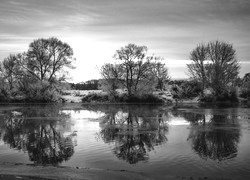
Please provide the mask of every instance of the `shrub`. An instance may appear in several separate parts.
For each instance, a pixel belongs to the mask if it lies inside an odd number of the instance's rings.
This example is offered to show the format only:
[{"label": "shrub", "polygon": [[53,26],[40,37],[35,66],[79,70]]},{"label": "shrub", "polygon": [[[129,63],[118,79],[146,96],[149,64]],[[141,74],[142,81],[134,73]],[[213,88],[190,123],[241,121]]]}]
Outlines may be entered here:
[{"label": "shrub", "polygon": [[201,84],[199,82],[195,81],[185,81],[181,86],[182,92],[181,97],[185,99],[186,98],[192,98],[196,97],[200,95],[202,91]]},{"label": "shrub", "polygon": [[109,98],[107,94],[101,94],[91,93],[87,95],[82,98],[82,102],[108,102],[109,100]]},{"label": "shrub", "polygon": [[178,82],[177,84],[177,82],[172,85],[171,90],[172,95],[173,93],[173,98],[178,99],[188,99],[196,97],[200,95],[202,91],[201,84],[199,82],[195,81],[182,81]]},{"label": "shrub", "polygon": [[240,97],[243,98],[249,99],[250,97],[250,89],[248,88],[242,88],[241,92],[240,93]]},{"label": "shrub", "polygon": [[233,89],[231,90],[227,92],[228,91],[223,91],[222,93],[218,95],[212,94],[208,94],[201,98],[200,101],[205,102],[238,102],[238,99],[237,94],[235,89]]},{"label": "shrub", "polygon": [[27,84],[27,86],[23,87],[23,92],[25,97],[25,101],[32,102],[53,102],[58,101],[59,97],[59,94],[55,87],[52,87],[49,82],[44,81],[40,82],[41,81],[31,84]]},{"label": "shrub", "polygon": [[242,85],[240,95],[240,97],[248,99],[250,98],[250,82],[249,79],[248,81],[246,77],[245,80]]},{"label": "shrub", "polygon": [[208,95],[204,95],[204,97],[201,97],[200,100],[202,102],[215,102],[215,99],[214,95],[210,94],[206,94]]},{"label": "shrub", "polygon": [[9,101],[9,93],[3,89],[0,89],[0,102],[5,102]]},{"label": "shrub", "polygon": [[152,94],[145,94],[141,96],[135,95],[128,97],[127,94],[117,94],[111,98],[110,95],[106,94],[99,94],[93,93],[87,95],[82,98],[82,102],[108,102],[125,103],[164,103],[164,100],[163,100]]}]

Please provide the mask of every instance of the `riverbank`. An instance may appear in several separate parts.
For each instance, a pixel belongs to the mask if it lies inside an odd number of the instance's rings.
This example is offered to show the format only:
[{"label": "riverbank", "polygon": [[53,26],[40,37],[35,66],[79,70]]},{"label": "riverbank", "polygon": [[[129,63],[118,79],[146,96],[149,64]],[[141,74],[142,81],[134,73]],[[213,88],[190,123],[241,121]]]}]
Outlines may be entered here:
[{"label": "riverbank", "polygon": [[[152,96],[155,96],[157,101],[157,99],[162,101],[161,103],[157,102],[156,103],[152,101],[146,102],[139,102],[141,101],[128,103],[126,102],[110,102],[107,98],[107,93],[106,93],[101,90],[64,90],[61,96],[59,101],[53,103],[70,103],[97,104],[129,104],[133,103],[144,104],[197,104],[201,103],[204,104],[227,103],[231,104],[230,100],[229,102],[201,102],[199,98],[200,97],[196,97],[188,99],[177,99],[173,98],[173,95],[168,91],[157,91],[153,92]],[[13,104],[26,103],[30,104],[34,103],[36,104],[40,102],[25,102],[21,97],[17,97],[19,98],[12,101],[4,101],[0,103],[3,104]],[[250,104],[250,101],[246,99],[242,98],[238,98],[238,103],[249,104]],[[118,91],[118,95],[122,96],[126,96],[125,95],[126,92],[119,90]],[[87,101],[83,101],[83,98],[88,99]]]},{"label": "riverbank", "polygon": [[107,93],[102,91],[103,90],[68,90],[63,92],[62,97],[61,97],[63,102],[77,103],[81,102],[86,103],[124,103],[128,102],[129,103],[163,103],[170,104],[174,102],[174,100],[172,94],[168,91],[156,91],[151,94],[146,95],[139,97],[135,96],[130,99],[127,98],[126,91],[122,90],[118,89],[120,90],[117,90],[117,96],[115,101],[110,101]]},{"label": "riverbank", "polygon": [[123,180],[159,180],[157,179],[180,180],[226,180],[235,179],[235,177],[229,178],[231,179],[226,178],[202,177],[194,177],[186,176],[188,177],[178,175],[174,176],[170,176],[158,177],[157,174],[147,175],[145,173],[128,171],[124,170],[99,169],[95,168],[68,167],[38,166],[21,164],[1,163],[0,166],[0,179],[3,180],[59,180],[57,179],[64,180],[118,180],[116,179]]},{"label": "riverbank", "polygon": [[118,180],[116,179],[123,180],[137,179],[140,180],[149,180],[153,178],[148,177],[142,173],[126,171],[124,170],[120,170],[100,169],[94,168],[68,167],[58,166],[60,167],[48,166],[38,166],[21,164],[1,163],[0,166],[0,179],[21,179],[28,180],[32,179],[41,180],[52,180],[56,179],[65,180],[72,180],[95,179],[99,179]]}]

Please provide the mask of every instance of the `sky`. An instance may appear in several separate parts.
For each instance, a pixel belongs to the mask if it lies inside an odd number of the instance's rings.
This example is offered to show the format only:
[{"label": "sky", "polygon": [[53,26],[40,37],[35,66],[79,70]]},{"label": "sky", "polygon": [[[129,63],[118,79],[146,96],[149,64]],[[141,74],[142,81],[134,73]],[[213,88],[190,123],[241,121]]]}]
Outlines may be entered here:
[{"label": "sky", "polygon": [[72,82],[80,82],[100,78],[99,68],[105,63],[111,63],[116,61],[112,57],[116,50],[130,43],[147,46],[149,50],[148,55],[154,55],[163,57],[165,63],[169,70],[170,76],[174,79],[188,78],[186,64],[190,62],[189,57],[190,52],[200,43],[206,43],[210,41],[220,40],[232,44],[237,53],[237,58],[241,65],[240,77],[244,76],[245,73],[250,72],[250,0],[69,0],[0,0],[0,60],[2,60],[10,54],[27,51],[30,43],[35,39],[42,38],[56,37],[64,42],[68,43],[73,49],[76,60],[74,64],[76,68],[70,72]]}]

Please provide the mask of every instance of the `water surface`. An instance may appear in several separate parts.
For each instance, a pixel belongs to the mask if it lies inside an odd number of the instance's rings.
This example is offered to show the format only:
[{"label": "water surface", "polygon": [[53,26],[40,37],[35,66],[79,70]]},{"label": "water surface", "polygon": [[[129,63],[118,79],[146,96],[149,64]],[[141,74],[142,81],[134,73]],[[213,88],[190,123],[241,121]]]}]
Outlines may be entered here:
[{"label": "water surface", "polygon": [[127,106],[109,105],[90,105],[80,106],[76,108],[59,105],[27,105],[5,106],[1,105],[0,110],[0,163],[18,163],[42,165],[64,166],[94,168],[113,170],[131,171],[137,173],[142,173],[147,176],[158,179],[170,176],[180,178],[184,177],[203,178],[250,179],[250,108],[246,107],[194,106],[176,106],[172,107],[160,106],[142,106],[131,105]]}]

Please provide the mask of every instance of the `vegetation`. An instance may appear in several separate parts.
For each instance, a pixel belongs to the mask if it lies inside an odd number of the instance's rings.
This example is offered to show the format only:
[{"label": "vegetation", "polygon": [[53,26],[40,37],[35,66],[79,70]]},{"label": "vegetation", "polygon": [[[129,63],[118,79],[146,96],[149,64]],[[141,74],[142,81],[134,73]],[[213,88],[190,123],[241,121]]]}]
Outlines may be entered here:
[{"label": "vegetation", "polygon": [[23,53],[15,54],[11,54],[1,63],[0,70],[0,81],[1,79],[0,93],[1,101],[14,101],[43,102],[51,102],[59,100],[60,84],[66,80],[67,73],[66,68],[73,68],[72,64],[74,60],[73,55],[73,50],[68,44],[64,43],[56,38],[49,38],[47,39],[38,39],[30,43],[28,51]]},{"label": "vegetation", "polygon": [[[140,46],[133,44],[128,44],[127,46],[123,47],[116,51],[113,57],[118,62],[113,64],[104,64],[101,69],[101,74],[103,79],[100,83],[101,85],[101,89],[108,93],[112,100],[117,100],[117,89],[124,89],[127,91],[127,95],[126,102],[150,102],[153,97],[152,92],[157,88],[164,90],[164,84],[169,80],[168,71],[164,64],[162,62],[163,58],[159,57],[147,56],[148,47],[144,46]],[[160,101],[154,98],[154,101]]]},{"label": "vegetation", "polygon": [[[91,93],[82,97],[82,102],[111,102],[134,103],[166,103],[169,99],[174,100],[197,99],[204,102],[222,102],[227,101],[234,102],[238,102],[239,98],[248,101],[250,98],[250,73],[246,74],[243,79],[239,79],[239,73],[240,67],[236,57],[236,52],[232,45],[221,41],[216,41],[203,44],[199,44],[190,54],[191,63],[186,65],[191,79],[179,81],[171,81],[163,58],[147,54],[148,50],[147,46],[140,46],[133,44],[129,44],[115,51],[113,58],[115,63],[106,63],[101,67],[100,72],[102,79],[83,82],[85,83],[70,84],[71,88],[77,90],[96,90],[101,89],[105,93]],[[68,44],[63,42],[56,38],[52,37],[47,39],[42,38],[37,39],[30,43],[29,48],[27,52],[16,54],[11,54],[0,63],[0,102],[55,102],[61,100],[61,95],[65,95],[62,88],[69,87],[65,84],[68,77],[68,69],[74,68],[73,63],[75,59],[73,57],[73,50]]]},{"label": "vegetation", "polygon": [[231,44],[226,43],[224,42],[216,41],[214,42],[210,42],[207,44],[200,44],[191,52],[190,57],[192,63],[187,65],[189,73],[191,78],[196,80],[202,84],[202,98],[205,99],[204,94],[204,89],[211,89],[214,101],[223,101],[227,100],[234,101],[238,98],[234,98],[236,90],[235,88],[237,81],[240,67],[238,62],[236,58],[236,52]]},{"label": "vegetation", "polygon": [[74,84],[76,83],[70,83],[71,89],[78,90],[98,90],[99,84],[99,80],[90,80],[85,82],[79,83]]},{"label": "vegetation", "polygon": [[107,93],[90,93],[82,98],[82,102],[85,103],[93,102],[104,103],[110,102],[117,103],[152,103],[156,104],[160,103],[164,103],[164,101],[160,98],[152,94],[146,94],[142,96],[132,96],[128,97],[126,93],[121,94],[117,93],[114,95]]},{"label": "vegetation", "polygon": [[180,81],[173,81],[169,83],[172,84],[171,89],[171,93],[172,93],[174,98],[178,100],[185,99],[191,99],[197,97],[199,97],[201,95],[202,91],[201,83],[197,82],[199,81],[192,80],[188,81],[187,80],[185,80]]},{"label": "vegetation", "polygon": [[245,98],[249,100],[250,98],[250,73],[249,73],[245,74],[245,75],[242,80],[242,86],[240,94],[240,97]]}]

